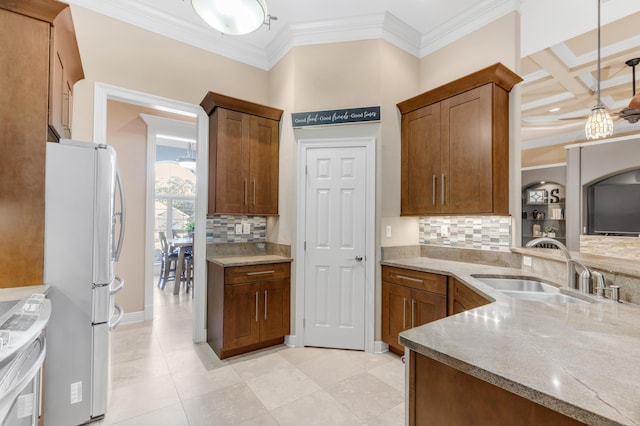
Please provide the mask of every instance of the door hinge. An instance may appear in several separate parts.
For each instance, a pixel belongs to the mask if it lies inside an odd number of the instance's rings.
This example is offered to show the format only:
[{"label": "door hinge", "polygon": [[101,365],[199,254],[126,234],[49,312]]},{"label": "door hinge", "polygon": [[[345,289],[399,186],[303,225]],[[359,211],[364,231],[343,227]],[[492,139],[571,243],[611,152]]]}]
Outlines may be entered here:
[{"label": "door hinge", "polygon": [[308,175],[308,167],[309,166],[305,165],[305,175]]},{"label": "door hinge", "polygon": [[306,251],[307,243],[308,242],[304,241],[304,251]]},{"label": "door hinge", "polygon": [[306,319],[303,319],[303,328],[306,328]]}]

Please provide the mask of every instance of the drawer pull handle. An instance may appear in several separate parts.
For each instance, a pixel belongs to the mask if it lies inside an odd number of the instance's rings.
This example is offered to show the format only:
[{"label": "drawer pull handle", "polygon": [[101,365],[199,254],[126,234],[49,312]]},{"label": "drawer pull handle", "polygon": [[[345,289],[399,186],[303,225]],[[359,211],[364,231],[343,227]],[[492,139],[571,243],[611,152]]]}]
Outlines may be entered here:
[{"label": "drawer pull handle", "polygon": [[264,320],[267,320],[267,315],[268,317],[267,311],[268,301],[267,290],[265,290],[264,293]]},{"label": "drawer pull handle", "polygon": [[255,313],[256,311],[255,317],[255,321],[258,322],[258,293],[256,290],[255,295]]},{"label": "drawer pull handle", "polygon": [[445,174],[442,174],[442,179],[441,186],[442,184],[441,200],[441,204],[444,205],[445,203]]},{"label": "drawer pull handle", "polygon": [[422,283],[423,281],[422,279],[412,278],[414,277],[409,277],[402,275],[396,275],[396,278],[401,279],[407,280],[409,281]]},{"label": "drawer pull handle", "polygon": [[406,326],[406,306],[407,298],[405,297],[403,297],[403,329],[404,331],[407,327]]},{"label": "drawer pull handle", "polygon": [[272,274],[276,272],[275,270],[269,270],[265,271],[261,271],[251,272],[246,273],[247,276],[252,276],[261,275]]},{"label": "drawer pull handle", "polygon": [[412,299],[411,310],[411,323],[412,329],[414,326],[414,315],[415,299]]}]

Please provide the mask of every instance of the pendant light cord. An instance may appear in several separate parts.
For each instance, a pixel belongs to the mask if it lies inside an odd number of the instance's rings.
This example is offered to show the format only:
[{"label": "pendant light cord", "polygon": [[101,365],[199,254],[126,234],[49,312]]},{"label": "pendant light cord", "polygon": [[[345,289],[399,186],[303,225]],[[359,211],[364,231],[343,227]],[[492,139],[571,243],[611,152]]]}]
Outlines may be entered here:
[{"label": "pendant light cord", "polygon": [[598,26],[597,37],[598,41],[597,62],[597,106],[601,106],[600,88],[601,70],[601,55],[600,51],[601,47],[601,33],[600,29],[601,25],[601,0],[598,0]]}]

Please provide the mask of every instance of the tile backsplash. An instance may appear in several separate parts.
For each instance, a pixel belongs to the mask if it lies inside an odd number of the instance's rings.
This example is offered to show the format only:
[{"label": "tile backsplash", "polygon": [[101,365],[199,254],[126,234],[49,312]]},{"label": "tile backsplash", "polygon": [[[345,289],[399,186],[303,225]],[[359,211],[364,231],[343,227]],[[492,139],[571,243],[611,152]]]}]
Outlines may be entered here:
[{"label": "tile backsplash", "polygon": [[511,244],[511,229],[512,221],[510,216],[432,216],[420,218],[419,227],[419,242],[426,245],[499,251],[509,251]]},{"label": "tile backsplash", "polygon": [[[246,216],[224,215],[214,215],[212,216],[207,216],[207,243],[235,243],[262,242],[266,241],[266,230],[267,218],[263,216]],[[243,226],[249,225],[250,229],[249,234],[236,234],[236,224]]]}]

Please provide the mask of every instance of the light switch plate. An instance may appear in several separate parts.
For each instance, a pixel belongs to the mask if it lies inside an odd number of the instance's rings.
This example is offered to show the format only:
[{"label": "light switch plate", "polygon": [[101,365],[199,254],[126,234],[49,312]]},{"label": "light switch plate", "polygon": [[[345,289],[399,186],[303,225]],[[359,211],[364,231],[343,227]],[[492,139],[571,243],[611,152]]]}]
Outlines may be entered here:
[{"label": "light switch plate", "polygon": [[532,266],[532,258],[528,256],[523,256],[523,265],[526,266]]},{"label": "light switch plate", "polygon": [[242,231],[243,234],[245,235],[249,235],[251,231],[251,227],[250,223],[246,222],[245,222],[241,225],[243,226]]},{"label": "light switch plate", "polygon": [[386,225],[385,230],[385,234],[386,238],[390,238],[391,236],[391,225]]},{"label": "light switch plate", "polygon": [[235,224],[235,234],[238,235],[242,234],[243,228],[241,223],[237,223],[239,224]]}]

